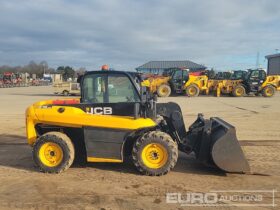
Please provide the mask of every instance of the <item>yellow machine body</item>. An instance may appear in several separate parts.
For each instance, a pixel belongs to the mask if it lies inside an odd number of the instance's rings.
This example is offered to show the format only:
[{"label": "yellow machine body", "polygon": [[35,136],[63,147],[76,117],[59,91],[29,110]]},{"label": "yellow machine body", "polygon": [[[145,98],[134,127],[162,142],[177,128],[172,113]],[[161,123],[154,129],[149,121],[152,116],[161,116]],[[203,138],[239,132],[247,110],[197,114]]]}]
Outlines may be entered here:
[{"label": "yellow machine body", "polygon": [[188,80],[184,85],[184,89],[186,89],[191,85],[195,85],[199,88],[200,92],[207,91],[208,89],[208,77],[205,75],[197,76],[193,75],[189,75],[189,79]]},{"label": "yellow machine body", "polygon": [[[152,119],[148,118],[140,118],[134,119],[133,117],[109,115],[95,114],[88,113],[78,108],[71,106],[65,106],[53,105],[53,102],[58,100],[47,100],[45,101],[41,101],[34,104],[27,108],[26,113],[26,129],[28,144],[33,145],[37,138],[38,137],[35,128],[37,124],[44,124],[58,126],[70,127],[77,128],[81,128],[85,126],[100,127],[100,128],[134,130],[140,129],[148,127],[153,127],[157,125]],[[74,100],[79,101],[79,99],[63,99],[65,102]]]},{"label": "yellow machine body", "polygon": [[280,90],[280,75],[271,75],[267,76],[267,77],[265,81],[262,85],[261,87],[263,88],[269,85],[271,85],[275,87],[279,92]]},{"label": "yellow machine body", "polygon": [[168,83],[170,79],[170,77],[166,76],[154,76],[156,77],[151,77],[144,81],[144,82],[147,81],[150,83],[149,86],[150,90],[152,93],[156,93],[159,86],[161,86],[163,84],[168,84]]}]

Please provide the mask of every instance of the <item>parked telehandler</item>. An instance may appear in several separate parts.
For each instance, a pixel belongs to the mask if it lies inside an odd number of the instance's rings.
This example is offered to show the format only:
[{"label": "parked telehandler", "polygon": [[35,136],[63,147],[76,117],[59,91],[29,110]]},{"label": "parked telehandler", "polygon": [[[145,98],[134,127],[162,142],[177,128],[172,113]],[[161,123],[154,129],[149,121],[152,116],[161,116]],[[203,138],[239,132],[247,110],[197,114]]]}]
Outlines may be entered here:
[{"label": "parked telehandler", "polygon": [[242,82],[242,80],[245,80],[247,75],[248,71],[238,70],[234,71],[233,71],[228,79],[220,79],[222,80],[214,79],[209,81],[213,84],[210,85],[211,88],[210,91],[214,92],[216,96],[220,97],[221,93],[225,94],[229,94],[232,95],[233,87]]},{"label": "parked telehandler", "polygon": [[158,96],[163,97],[167,97],[172,93],[181,94],[185,94],[188,96],[192,97],[197,96],[201,93],[203,92],[208,93],[209,89],[208,82],[208,76],[206,75],[195,75],[191,73],[186,69],[177,68],[175,69],[169,69],[165,71],[164,72],[162,76],[151,77],[147,79],[150,83],[150,89],[152,93],[157,93]]},{"label": "parked telehandler", "polygon": [[262,69],[257,69],[253,70],[248,70],[248,71],[244,77],[236,80],[229,80],[223,81],[219,83],[218,88],[219,88],[221,93],[225,94],[229,94],[234,96],[237,97],[241,97],[252,93],[256,95],[260,94],[265,97],[272,97],[274,94],[276,90],[280,90],[280,75],[266,75],[266,72]]},{"label": "parked telehandler", "polygon": [[125,156],[132,156],[133,162],[138,171],[146,175],[157,176],[165,174],[171,170],[176,165],[179,150],[188,154],[194,152],[197,159],[209,167],[216,167],[224,171],[241,173],[251,171],[237,139],[235,128],[228,123],[217,117],[206,119],[200,113],[195,121],[186,132],[183,116],[179,105],[175,103],[156,103],[156,98],[147,89],[150,85],[148,81],[142,81],[141,76],[136,73],[131,73],[119,71],[94,71],[85,73],[81,82],[81,99],[48,100],[37,102],[29,107],[26,111],[26,125],[28,144],[32,146],[34,162],[41,171],[49,173],[59,173],[67,169],[72,165],[74,158],[90,162],[105,162],[120,163],[124,161]]}]

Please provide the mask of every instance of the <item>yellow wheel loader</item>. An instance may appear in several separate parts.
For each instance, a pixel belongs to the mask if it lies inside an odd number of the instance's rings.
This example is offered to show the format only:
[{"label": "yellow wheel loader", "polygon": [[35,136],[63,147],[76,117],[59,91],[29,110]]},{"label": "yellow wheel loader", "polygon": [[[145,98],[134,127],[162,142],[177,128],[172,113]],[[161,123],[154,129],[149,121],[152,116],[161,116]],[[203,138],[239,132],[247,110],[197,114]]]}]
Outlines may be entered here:
[{"label": "yellow wheel loader", "polygon": [[90,162],[104,162],[119,163],[123,162],[126,156],[131,156],[134,164],[138,171],[145,175],[156,176],[165,174],[175,167],[178,157],[178,150],[188,153],[194,152],[197,159],[209,167],[216,167],[227,172],[236,172],[241,173],[251,171],[237,139],[235,128],[228,123],[217,117],[206,119],[200,114],[195,122],[186,130],[181,109],[177,103],[157,103],[156,98],[147,90],[148,82],[143,81],[140,74],[117,71],[93,71],[85,73],[81,82],[81,99],[48,100],[35,103],[26,110],[26,126],[28,143],[33,148],[32,153],[35,164],[42,171],[48,173],[59,173],[69,168],[75,160]]}]

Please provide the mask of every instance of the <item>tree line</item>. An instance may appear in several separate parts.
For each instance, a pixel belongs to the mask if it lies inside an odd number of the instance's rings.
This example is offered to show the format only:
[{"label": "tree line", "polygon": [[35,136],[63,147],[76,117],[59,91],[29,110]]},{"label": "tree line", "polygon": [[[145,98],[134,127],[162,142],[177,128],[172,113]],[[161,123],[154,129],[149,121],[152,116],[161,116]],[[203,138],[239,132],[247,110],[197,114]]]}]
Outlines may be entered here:
[{"label": "tree line", "polygon": [[33,62],[35,61],[30,61],[27,65],[19,66],[10,66],[6,65],[0,66],[0,74],[3,74],[4,72],[21,73],[29,73],[30,75],[35,74],[36,74],[37,78],[43,78],[43,74],[52,74],[57,73],[62,74],[63,79],[66,80],[69,78],[73,78],[77,77],[78,74],[83,74],[86,70],[86,69],[82,67],[76,70],[72,67],[68,66],[60,66],[56,69],[49,67],[47,62],[43,61],[39,63]]}]

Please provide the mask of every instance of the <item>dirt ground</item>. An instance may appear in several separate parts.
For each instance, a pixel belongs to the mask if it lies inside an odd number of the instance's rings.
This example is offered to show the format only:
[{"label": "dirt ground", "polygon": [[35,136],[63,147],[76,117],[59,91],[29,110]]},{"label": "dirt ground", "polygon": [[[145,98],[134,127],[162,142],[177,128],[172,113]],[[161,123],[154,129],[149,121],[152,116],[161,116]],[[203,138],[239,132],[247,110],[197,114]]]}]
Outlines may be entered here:
[{"label": "dirt ground", "polygon": [[[193,157],[181,153],[175,169],[165,176],[157,177],[148,177],[139,174],[130,162],[119,164],[90,164],[85,168],[77,168],[73,167],[61,174],[53,175],[41,173],[34,167],[31,155],[31,148],[26,144],[24,111],[33,102],[49,98],[54,98],[51,87],[26,87],[20,88],[0,89],[1,102],[0,109],[0,209],[116,209],[205,209],[205,207],[189,207],[176,203],[166,203],[166,193],[207,193],[214,190],[252,190],[279,190],[280,184],[280,126],[279,122],[280,116],[280,93],[273,98],[253,97],[236,98],[226,97],[219,98],[204,96],[195,98],[179,97],[171,97],[162,99],[158,101],[173,101],[179,103],[182,109],[186,125],[190,125],[196,118],[197,113],[204,113],[205,117],[218,116],[229,122],[236,127],[238,138],[252,169],[257,175],[227,174],[207,168],[195,161]],[[275,193],[275,203],[278,207],[235,207],[219,206],[215,209],[279,209],[279,192]],[[272,194],[266,193],[265,199],[271,200]]]}]

